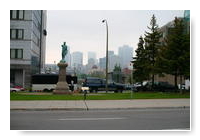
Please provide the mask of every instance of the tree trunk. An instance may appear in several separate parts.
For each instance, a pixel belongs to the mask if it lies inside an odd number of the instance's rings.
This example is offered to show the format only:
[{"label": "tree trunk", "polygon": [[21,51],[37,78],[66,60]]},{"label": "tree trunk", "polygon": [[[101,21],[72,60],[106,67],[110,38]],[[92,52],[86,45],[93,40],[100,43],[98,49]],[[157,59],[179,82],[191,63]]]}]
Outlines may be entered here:
[{"label": "tree trunk", "polygon": [[152,90],[154,90],[154,73],[152,76]]},{"label": "tree trunk", "polygon": [[182,74],[180,77],[180,93],[182,94],[183,93],[182,88]]},{"label": "tree trunk", "polygon": [[176,90],[178,89],[177,82],[177,72],[174,76],[174,83]]}]

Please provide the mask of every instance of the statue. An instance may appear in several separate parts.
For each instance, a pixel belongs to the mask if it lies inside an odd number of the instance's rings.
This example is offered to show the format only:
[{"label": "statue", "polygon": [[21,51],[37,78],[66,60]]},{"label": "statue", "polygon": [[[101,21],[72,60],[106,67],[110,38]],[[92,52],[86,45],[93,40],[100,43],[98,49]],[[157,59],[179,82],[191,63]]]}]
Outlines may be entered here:
[{"label": "statue", "polygon": [[68,83],[66,81],[66,68],[68,65],[65,60],[65,57],[68,52],[68,45],[67,47],[66,43],[65,41],[63,45],[61,45],[62,49],[62,60],[59,61],[61,62],[56,65],[60,68],[59,69],[58,82],[57,83],[54,91],[52,92],[55,94],[71,94],[70,90],[69,89]]},{"label": "statue", "polygon": [[68,52],[66,42],[64,42],[64,44],[62,46],[62,60],[59,62],[65,63],[66,61],[65,62],[65,57]]}]

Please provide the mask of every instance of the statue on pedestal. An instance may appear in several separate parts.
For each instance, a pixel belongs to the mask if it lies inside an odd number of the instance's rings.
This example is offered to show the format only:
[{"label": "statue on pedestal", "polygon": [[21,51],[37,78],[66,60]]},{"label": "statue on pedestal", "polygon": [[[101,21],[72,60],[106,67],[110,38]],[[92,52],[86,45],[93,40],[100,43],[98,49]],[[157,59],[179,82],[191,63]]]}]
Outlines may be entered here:
[{"label": "statue on pedestal", "polygon": [[66,61],[65,62],[65,57],[68,52],[68,45],[67,47],[66,43],[65,41],[63,45],[61,45],[62,49],[62,60],[60,60],[61,63],[65,63]]},{"label": "statue on pedestal", "polygon": [[66,68],[68,65],[65,60],[65,57],[68,51],[67,48],[66,42],[64,42],[64,44],[62,46],[62,60],[59,61],[61,62],[57,64],[59,68],[59,73],[58,82],[54,91],[52,92],[55,94],[71,94],[70,90],[69,92],[69,87],[66,81]]}]

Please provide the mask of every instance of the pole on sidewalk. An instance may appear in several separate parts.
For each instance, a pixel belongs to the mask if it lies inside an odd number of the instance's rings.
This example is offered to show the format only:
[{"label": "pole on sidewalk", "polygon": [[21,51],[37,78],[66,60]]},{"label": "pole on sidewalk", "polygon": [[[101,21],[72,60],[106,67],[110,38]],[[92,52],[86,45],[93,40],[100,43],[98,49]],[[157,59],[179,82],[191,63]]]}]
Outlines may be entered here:
[{"label": "pole on sidewalk", "polygon": [[86,100],[86,96],[87,92],[85,89],[84,94],[84,100]]}]

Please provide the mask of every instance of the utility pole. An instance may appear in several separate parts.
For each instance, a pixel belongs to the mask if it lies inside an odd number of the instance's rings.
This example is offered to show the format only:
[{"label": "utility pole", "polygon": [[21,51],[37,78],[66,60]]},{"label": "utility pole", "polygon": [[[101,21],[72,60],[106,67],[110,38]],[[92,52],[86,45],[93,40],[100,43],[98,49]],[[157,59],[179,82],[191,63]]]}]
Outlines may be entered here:
[{"label": "utility pole", "polygon": [[105,21],[106,25],[106,30],[107,34],[106,39],[106,94],[108,91],[108,27],[107,20],[104,19],[102,22],[104,23]]}]

